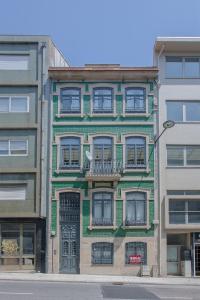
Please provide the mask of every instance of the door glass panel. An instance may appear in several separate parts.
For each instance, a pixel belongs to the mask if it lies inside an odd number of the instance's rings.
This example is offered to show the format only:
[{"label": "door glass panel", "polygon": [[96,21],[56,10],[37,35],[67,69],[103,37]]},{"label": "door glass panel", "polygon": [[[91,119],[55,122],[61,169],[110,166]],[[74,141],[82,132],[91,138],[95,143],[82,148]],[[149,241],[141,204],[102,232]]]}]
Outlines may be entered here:
[{"label": "door glass panel", "polygon": [[34,232],[23,232],[23,254],[34,254]]},{"label": "door glass panel", "polygon": [[178,263],[170,262],[168,262],[167,265],[167,273],[170,274],[178,274]]},{"label": "door glass panel", "polygon": [[167,251],[167,260],[173,262],[177,262],[178,260],[178,250],[176,246],[168,246]]}]

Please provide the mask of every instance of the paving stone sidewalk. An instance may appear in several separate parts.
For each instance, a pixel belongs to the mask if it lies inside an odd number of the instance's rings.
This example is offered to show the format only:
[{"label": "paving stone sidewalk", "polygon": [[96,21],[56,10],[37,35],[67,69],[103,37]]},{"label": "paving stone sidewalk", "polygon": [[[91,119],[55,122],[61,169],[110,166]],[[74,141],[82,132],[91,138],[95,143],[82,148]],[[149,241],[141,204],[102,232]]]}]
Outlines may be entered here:
[{"label": "paving stone sidewalk", "polygon": [[82,274],[78,275],[60,274],[54,274],[32,273],[13,273],[10,272],[6,273],[0,273],[0,280],[11,280],[16,281],[14,280],[27,281],[46,281],[69,282],[80,282],[93,283],[91,282],[98,283],[96,282],[102,283],[109,282],[107,283],[122,284],[129,284],[133,283],[138,284],[146,284],[179,285],[200,285],[200,278],[195,278],[173,277],[162,278],[156,277],[143,277],[125,276],[91,275]]}]

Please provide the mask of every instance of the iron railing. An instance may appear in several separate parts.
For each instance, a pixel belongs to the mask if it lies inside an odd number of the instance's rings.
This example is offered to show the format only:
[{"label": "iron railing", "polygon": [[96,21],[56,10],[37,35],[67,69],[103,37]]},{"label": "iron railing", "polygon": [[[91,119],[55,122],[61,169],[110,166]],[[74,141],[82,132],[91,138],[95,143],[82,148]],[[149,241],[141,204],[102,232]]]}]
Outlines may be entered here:
[{"label": "iron railing", "polygon": [[118,160],[93,160],[85,162],[84,166],[84,170],[88,172],[89,175],[93,175],[100,176],[105,175],[109,176],[116,175],[120,175],[123,171],[123,162]]},{"label": "iron railing", "polygon": [[95,226],[101,225],[102,227],[102,225],[105,226],[111,226],[113,225],[113,221],[112,218],[103,218],[105,217],[99,218],[95,218],[93,217],[92,221],[92,225]]}]

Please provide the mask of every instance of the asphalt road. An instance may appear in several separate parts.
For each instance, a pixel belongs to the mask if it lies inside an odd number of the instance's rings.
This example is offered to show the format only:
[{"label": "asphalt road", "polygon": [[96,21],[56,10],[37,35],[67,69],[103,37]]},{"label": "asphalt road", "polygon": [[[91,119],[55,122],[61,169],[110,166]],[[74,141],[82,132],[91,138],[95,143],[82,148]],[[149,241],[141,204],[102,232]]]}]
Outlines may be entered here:
[{"label": "asphalt road", "polygon": [[181,285],[177,286],[167,285],[140,285],[136,284],[128,285],[122,285],[87,283],[40,282],[20,281],[0,281],[0,300],[47,300],[101,300],[123,300],[127,299],[138,300],[156,300],[160,299],[165,300],[200,300],[200,286],[191,286]]}]

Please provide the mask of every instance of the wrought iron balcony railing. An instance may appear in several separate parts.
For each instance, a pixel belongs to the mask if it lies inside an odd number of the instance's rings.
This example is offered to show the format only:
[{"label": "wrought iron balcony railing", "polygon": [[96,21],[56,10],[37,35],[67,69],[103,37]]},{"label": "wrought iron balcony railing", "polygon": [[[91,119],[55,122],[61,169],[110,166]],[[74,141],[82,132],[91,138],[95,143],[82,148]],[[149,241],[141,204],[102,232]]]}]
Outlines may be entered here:
[{"label": "wrought iron balcony railing", "polygon": [[84,166],[84,170],[88,172],[88,175],[102,176],[106,176],[119,175],[123,172],[123,162],[118,160],[94,160],[90,161],[87,161]]},{"label": "wrought iron balcony railing", "polygon": [[113,225],[113,221],[112,218],[105,218],[101,217],[103,218],[93,218],[92,223],[93,226],[111,226]]}]

